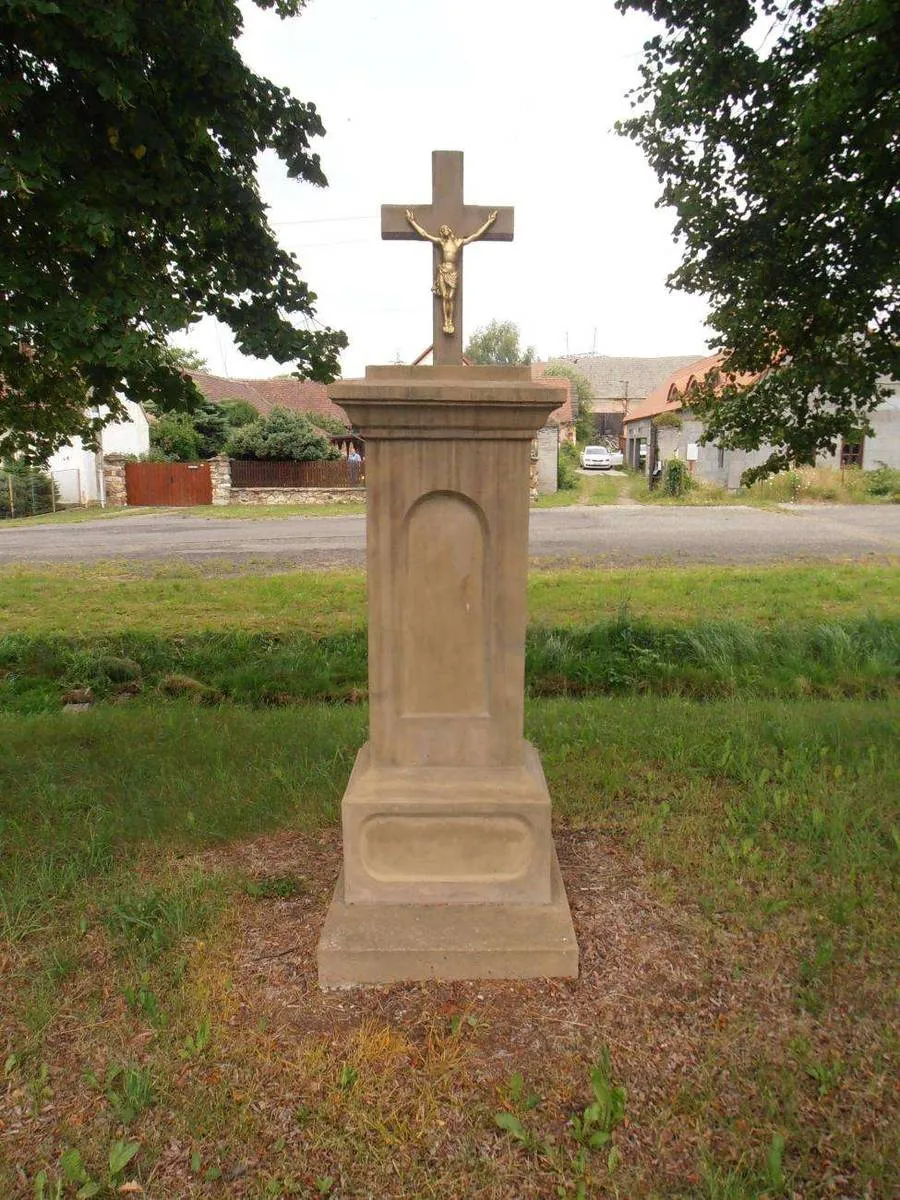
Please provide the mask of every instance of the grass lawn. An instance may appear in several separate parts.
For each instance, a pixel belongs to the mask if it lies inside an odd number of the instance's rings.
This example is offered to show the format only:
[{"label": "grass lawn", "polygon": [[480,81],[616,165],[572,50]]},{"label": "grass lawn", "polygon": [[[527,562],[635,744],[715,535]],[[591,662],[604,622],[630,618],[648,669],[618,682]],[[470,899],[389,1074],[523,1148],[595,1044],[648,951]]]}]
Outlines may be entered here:
[{"label": "grass lawn", "polygon": [[588,475],[579,473],[576,477],[577,483],[576,488],[539,496],[533,505],[539,509],[581,505],[596,506],[616,503],[621,495],[627,488],[629,481],[624,475]]},{"label": "grass lawn", "polygon": [[[259,572],[218,561],[196,567],[179,563],[96,563],[89,566],[0,567],[0,628],[10,633],[88,637],[133,631],[172,635],[211,630],[290,633],[336,634],[365,627],[365,576],[362,570]],[[790,622],[897,616],[900,573],[897,563],[848,563],[763,566],[711,566],[533,570],[528,583],[529,621],[542,626],[590,624],[622,615],[641,621],[688,623],[705,620],[736,620],[756,626]]]},{"label": "grass lawn", "polygon": [[[226,568],[108,566],[0,574],[0,767],[0,1197],[134,1194],[155,1197],[597,1197],[750,1200],[853,1196],[887,1200],[897,1194],[897,870],[900,860],[897,568],[838,564],[812,567],[536,572],[531,576],[527,733],[540,749],[555,807],[556,838],[580,944],[578,981],[412,985],[324,995],[316,987],[314,946],[339,866],[339,800],[367,725],[364,686],[364,579],[358,571],[231,576]],[[60,688],[87,681],[100,701],[84,713],[59,712]]]},{"label": "grass lawn", "polygon": [[162,514],[181,517],[198,517],[212,519],[233,519],[256,520],[278,517],[317,516],[344,516],[365,514],[365,503],[356,501],[348,503],[273,505],[245,505],[219,506],[207,505],[176,507],[168,507],[80,508],[13,519],[0,522],[0,529],[42,524],[75,524],[90,521],[113,519],[124,516],[156,516]]},{"label": "grass lawn", "polygon": [[294,504],[197,506],[166,510],[173,515],[216,519],[231,519],[256,520],[283,517],[310,516],[354,516],[364,514],[366,510],[365,501],[353,501],[322,504]]},{"label": "grass lawn", "polygon": [[77,524],[92,521],[114,519],[121,517],[147,515],[169,510],[141,507],[104,508],[92,507],[61,510],[54,513],[47,513],[24,517],[19,517],[0,521],[0,531],[9,528],[48,524],[60,525]]}]

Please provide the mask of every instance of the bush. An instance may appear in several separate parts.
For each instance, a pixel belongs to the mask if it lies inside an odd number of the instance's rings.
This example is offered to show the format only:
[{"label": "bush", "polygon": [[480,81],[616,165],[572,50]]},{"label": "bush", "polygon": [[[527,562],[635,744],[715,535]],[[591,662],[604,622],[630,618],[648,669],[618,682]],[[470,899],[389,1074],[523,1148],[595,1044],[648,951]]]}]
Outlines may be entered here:
[{"label": "bush", "polygon": [[338,452],[305,414],[297,413],[281,408],[275,408],[269,416],[234,431],[228,444],[228,452],[232,458],[254,460],[307,461],[339,458]]},{"label": "bush", "polygon": [[200,460],[201,455],[201,436],[194,424],[191,414],[185,413],[166,413],[151,424],[149,434],[151,454],[155,460],[188,462]]},{"label": "bush", "polygon": [[[53,511],[56,495],[54,482],[49,474],[36,468],[32,468],[16,462],[2,464],[0,468],[0,519],[40,514]],[[12,485],[12,509],[10,503],[10,480]]]},{"label": "bush", "polygon": [[679,497],[684,495],[692,489],[693,481],[687,463],[680,459],[671,459],[665,465],[662,478],[662,491],[664,495],[671,497]]},{"label": "bush", "polygon": [[557,485],[559,490],[567,491],[576,489],[578,485],[577,469],[578,463],[578,453],[576,448],[567,442],[563,442],[559,448]]},{"label": "bush", "polygon": [[237,399],[223,401],[220,406],[226,417],[228,425],[232,428],[239,428],[259,420],[260,416],[256,409],[247,401]]},{"label": "bush", "polygon": [[876,469],[867,473],[866,478],[867,492],[873,496],[891,498],[896,502],[900,502],[900,470],[889,467],[881,461]]}]

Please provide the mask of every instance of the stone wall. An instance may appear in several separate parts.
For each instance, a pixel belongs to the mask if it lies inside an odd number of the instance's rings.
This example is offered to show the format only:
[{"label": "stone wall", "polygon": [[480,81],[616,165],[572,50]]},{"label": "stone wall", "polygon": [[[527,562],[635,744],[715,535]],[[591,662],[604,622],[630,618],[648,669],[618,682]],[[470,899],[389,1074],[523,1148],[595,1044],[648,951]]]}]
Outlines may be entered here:
[{"label": "stone wall", "polygon": [[103,470],[105,505],[109,507],[123,507],[127,506],[126,459],[123,455],[108,454],[103,457]]},{"label": "stone wall", "polygon": [[272,487],[242,488],[232,487],[230,462],[227,457],[219,456],[210,460],[210,468],[212,487],[212,504],[219,506],[235,504],[240,505],[285,505],[298,504],[321,505],[336,503],[365,502],[366,491],[365,487],[331,488],[298,488]]},{"label": "stone wall", "polygon": [[213,503],[224,503],[248,505],[307,504],[314,505],[322,505],[334,503],[344,503],[365,502],[366,491],[364,487],[353,488],[229,488],[229,500],[216,500],[214,491]]},{"label": "stone wall", "polygon": [[230,503],[231,485],[231,479],[230,460],[225,456],[217,456],[210,460],[209,465],[212,490],[212,505],[217,506],[226,506]]},{"label": "stone wall", "polygon": [[538,454],[538,494],[554,494],[558,489],[558,464],[560,433],[559,427],[555,425],[547,425],[538,430],[536,437]]}]

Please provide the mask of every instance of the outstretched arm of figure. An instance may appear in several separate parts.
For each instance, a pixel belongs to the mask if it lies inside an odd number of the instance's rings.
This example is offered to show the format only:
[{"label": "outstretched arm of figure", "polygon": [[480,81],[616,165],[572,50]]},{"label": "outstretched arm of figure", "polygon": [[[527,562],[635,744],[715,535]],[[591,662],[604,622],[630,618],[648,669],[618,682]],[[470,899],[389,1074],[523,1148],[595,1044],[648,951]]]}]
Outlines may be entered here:
[{"label": "outstretched arm of figure", "polygon": [[477,230],[469,236],[461,240],[463,245],[468,244],[480,238],[489,230],[496,220],[498,215],[498,211],[494,210],[489,215],[484,224]]},{"label": "outstretched arm of figure", "polygon": [[415,221],[414,213],[410,210],[406,210],[406,216],[407,220],[416,233],[423,238],[433,243],[440,244],[440,238],[430,234]]}]

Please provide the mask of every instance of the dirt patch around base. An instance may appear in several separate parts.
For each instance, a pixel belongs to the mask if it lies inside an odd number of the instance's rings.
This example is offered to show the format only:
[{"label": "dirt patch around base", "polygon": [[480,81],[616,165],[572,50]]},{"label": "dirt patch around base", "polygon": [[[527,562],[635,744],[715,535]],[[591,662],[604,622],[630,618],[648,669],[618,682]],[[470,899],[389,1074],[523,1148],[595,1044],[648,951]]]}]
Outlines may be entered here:
[{"label": "dirt patch around base", "polygon": [[[292,899],[245,905],[241,915],[232,977],[239,1007],[232,1021],[257,1025],[263,1013],[276,1040],[286,1046],[312,1037],[328,1044],[335,1063],[360,1055],[360,1036],[375,1042],[387,1031],[404,1047],[400,1063],[379,1063],[363,1053],[359,1071],[405,1073],[432,1072],[438,1043],[454,1041],[452,1080],[431,1133],[428,1153],[415,1135],[398,1158],[425,1153],[421,1164],[444,1179],[443,1195],[552,1196],[559,1183],[559,1157],[521,1151],[491,1127],[495,1109],[510,1108],[509,1083],[516,1072],[542,1101],[522,1122],[562,1147],[572,1116],[592,1100],[588,1071],[608,1046],[615,1079],[627,1087],[626,1121],[615,1133],[620,1195],[692,1195],[710,1161],[736,1173],[764,1162],[774,1134],[787,1132],[784,1172],[804,1181],[799,1195],[855,1195],[853,1157],[868,1148],[876,1156],[890,1125],[890,1088],[875,1062],[888,1013],[864,984],[865,964],[860,965],[855,1012],[840,1004],[815,1017],[797,1004],[796,958],[781,936],[743,930],[685,904],[677,906],[653,898],[640,860],[588,829],[566,828],[554,834],[581,952],[577,981],[422,983],[323,993],[317,987],[315,948],[339,867],[338,836],[266,836],[204,857],[205,866],[236,868],[251,877],[295,876],[304,890]],[[450,1166],[464,1141],[492,1163],[491,1180],[455,1182]],[[431,1195],[384,1182],[374,1194],[353,1190],[354,1168],[336,1161],[351,1195]],[[802,1064],[843,1063],[839,1085],[827,1090]],[[593,1168],[594,1187],[613,1187],[603,1154],[603,1169]],[[371,1101],[378,1109],[384,1080],[374,1086]]]}]

